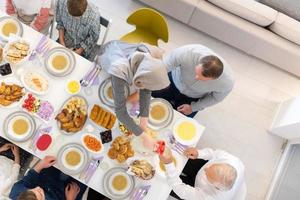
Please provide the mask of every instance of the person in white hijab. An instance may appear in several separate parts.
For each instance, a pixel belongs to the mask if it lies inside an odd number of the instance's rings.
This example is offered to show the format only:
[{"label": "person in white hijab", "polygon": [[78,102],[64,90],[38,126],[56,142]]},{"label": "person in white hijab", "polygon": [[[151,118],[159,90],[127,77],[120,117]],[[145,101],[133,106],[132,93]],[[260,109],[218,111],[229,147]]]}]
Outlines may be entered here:
[{"label": "person in white hijab", "polygon": [[[170,83],[168,78],[166,66],[164,64],[159,58],[161,57],[161,50],[153,46],[142,44],[131,44],[115,40],[108,43],[100,50],[99,65],[111,75],[113,94],[116,114],[119,121],[125,125],[128,129],[136,135],[142,137],[145,146],[152,148],[154,144],[154,142],[145,132],[147,128],[149,111],[149,107],[151,96],[151,91],[163,89],[169,86]],[[133,86],[139,90],[140,118],[140,125],[137,125],[129,115],[126,108],[126,103],[127,97],[125,97],[125,86]]]},{"label": "person in white hijab", "polygon": [[19,148],[15,145],[7,143],[0,147],[0,153],[11,149],[14,156],[14,161],[4,156],[0,156],[0,199],[4,199],[8,198],[8,196],[12,187],[16,181],[19,174],[20,166],[20,161]]}]

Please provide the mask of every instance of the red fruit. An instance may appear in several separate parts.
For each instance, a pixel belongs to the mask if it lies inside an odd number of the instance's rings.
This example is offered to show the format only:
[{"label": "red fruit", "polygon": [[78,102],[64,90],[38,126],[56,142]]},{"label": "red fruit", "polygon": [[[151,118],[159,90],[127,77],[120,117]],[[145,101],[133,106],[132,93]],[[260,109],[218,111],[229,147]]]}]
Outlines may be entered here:
[{"label": "red fruit", "polygon": [[29,95],[28,93],[28,97],[32,97],[32,96],[31,92]]}]

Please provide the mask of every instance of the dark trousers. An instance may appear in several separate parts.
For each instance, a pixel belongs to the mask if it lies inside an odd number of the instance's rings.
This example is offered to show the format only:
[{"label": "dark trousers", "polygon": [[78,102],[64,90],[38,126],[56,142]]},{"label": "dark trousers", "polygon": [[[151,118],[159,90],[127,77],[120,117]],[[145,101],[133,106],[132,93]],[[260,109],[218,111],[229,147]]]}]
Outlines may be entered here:
[{"label": "dark trousers", "polygon": [[[193,160],[189,159],[183,170],[182,175],[181,173],[180,177],[183,183],[187,184],[193,187],[194,187],[195,183],[196,176],[200,169],[208,162],[207,160],[197,159]],[[170,195],[175,198],[181,200],[181,198],[179,197],[172,191]]]},{"label": "dark trousers", "polygon": [[[152,97],[158,98],[162,98],[168,101],[172,106],[176,111],[178,109],[176,108],[184,104],[191,104],[191,102],[200,100],[197,98],[192,98],[185,95],[181,93],[180,92],[176,87],[173,81],[172,76],[170,71],[168,74],[168,75],[170,82],[169,88],[168,86],[167,88],[160,90],[156,91],[152,91]],[[193,118],[197,113],[197,111],[193,112],[189,115],[187,116]]]}]

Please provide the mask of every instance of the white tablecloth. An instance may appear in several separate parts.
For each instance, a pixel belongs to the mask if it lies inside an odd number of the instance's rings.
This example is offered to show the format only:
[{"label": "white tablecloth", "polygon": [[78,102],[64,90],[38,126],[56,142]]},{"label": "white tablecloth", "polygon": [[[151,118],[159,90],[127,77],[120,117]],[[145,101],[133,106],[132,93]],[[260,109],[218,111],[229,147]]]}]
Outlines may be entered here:
[{"label": "white tablecloth", "polygon": [[[65,87],[67,80],[80,80],[85,73],[94,65],[87,60],[76,54],[75,56],[76,60],[76,66],[74,71],[66,77],[54,77],[47,73],[42,63],[42,65],[36,60],[32,62],[26,62],[20,67],[24,69],[32,69],[44,72],[49,76],[50,82],[50,89],[48,94],[40,97],[51,102],[55,109],[55,113],[59,112],[62,105],[71,95],[66,92]],[[14,143],[25,150],[42,159],[46,155],[52,155],[56,156],[61,147],[66,144],[73,142],[77,143],[81,143],[81,137],[85,132],[83,131],[79,133],[69,136],[61,134],[54,119],[46,125],[48,125],[53,127],[51,134],[53,141],[50,147],[44,152],[33,152],[30,146],[32,140],[22,143]],[[154,178],[149,181],[143,181],[136,179],[136,186],[151,184],[151,187],[145,199],[152,200],[160,200],[167,199],[171,190],[166,181],[166,179],[156,174]],[[97,170],[90,181],[86,183],[81,180],[79,180],[78,175],[71,176],[78,180],[97,191],[105,195],[102,180],[104,175],[107,170],[103,170],[100,166]],[[36,46],[42,36],[42,35],[29,27],[23,24],[24,31],[23,38],[29,41],[33,48]],[[92,96],[86,96],[83,90],[82,90],[80,95],[85,96],[88,100],[90,107],[95,103],[102,105],[97,95],[98,86],[92,88],[94,92]],[[21,105],[14,108],[8,108],[0,107],[0,122],[3,123],[6,117],[11,113],[18,110],[21,110]],[[101,154],[105,156],[103,161],[109,164],[109,168],[119,166],[116,161],[112,161],[107,156],[107,152],[110,144],[105,144],[105,151]],[[176,111],[175,110],[173,122],[167,127],[164,129],[172,129],[174,122],[184,117],[186,117]],[[17,77],[16,72],[12,76],[6,77],[0,77],[0,81],[16,79]],[[181,156],[181,166],[177,166],[182,170],[187,160],[187,159]],[[120,134],[118,128],[113,130],[113,136]],[[51,47],[61,46],[54,41],[51,41]],[[102,72],[99,79],[103,81],[106,75]],[[37,125],[42,123],[39,119],[35,118]],[[1,129],[0,135],[5,138],[6,137]],[[202,134],[205,128],[200,125]],[[4,16],[6,14],[0,11],[0,16]],[[14,73],[18,67],[13,66]]]}]

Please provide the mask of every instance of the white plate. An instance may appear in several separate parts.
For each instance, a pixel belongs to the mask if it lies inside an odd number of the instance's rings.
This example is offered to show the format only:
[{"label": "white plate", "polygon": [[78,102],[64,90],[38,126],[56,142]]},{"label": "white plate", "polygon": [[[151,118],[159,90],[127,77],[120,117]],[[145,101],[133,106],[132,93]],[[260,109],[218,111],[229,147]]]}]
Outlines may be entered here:
[{"label": "white plate", "polygon": [[[31,46],[32,46],[29,41],[19,37],[15,36],[10,36],[8,40],[8,43],[4,46],[3,50],[4,60],[9,63],[13,65],[17,65],[19,66],[23,64],[24,62],[28,60],[28,59],[31,55],[32,51],[33,51]],[[28,51],[27,56],[15,63],[10,61],[7,59],[7,55],[9,48],[12,44],[16,43],[18,42],[25,43],[30,46]]]},{"label": "white plate", "polygon": [[[174,115],[174,111],[170,103],[164,99],[160,98],[153,98],[155,99],[151,99],[150,103],[149,114],[149,127],[155,130],[161,129],[167,126],[172,122]],[[151,117],[151,108],[158,104],[162,104],[168,113],[166,117],[160,121],[156,120]]]},{"label": "white plate", "polygon": [[[130,195],[134,189],[135,185],[135,183],[134,178],[126,173],[127,170],[123,168],[119,167],[115,167],[117,168],[113,168],[106,172],[105,176],[104,174],[103,183],[104,189],[108,197],[115,200],[121,200],[125,199],[130,196]],[[115,176],[117,176],[118,175],[123,175],[125,176],[127,180],[129,185],[128,186],[124,191],[116,191],[112,186],[112,181]]]},{"label": "white plate", "polygon": [[[111,78],[106,78],[100,85],[98,91],[98,95],[101,102],[105,105],[111,108],[114,108],[114,100],[108,97],[107,93],[107,89],[112,86],[111,82]],[[128,96],[130,91],[129,92],[129,87],[126,85],[124,86],[125,90],[125,97],[127,97]]]},{"label": "white plate", "polygon": [[[59,77],[63,77],[68,75],[75,69],[76,61],[75,57],[72,51],[64,47],[55,47],[48,52],[45,58],[45,65],[46,69],[51,75]],[[57,55],[62,55],[66,57],[68,63],[66,64],[69,66],[64,69],[66,70],[61,70],[61,71],[54,69],[52,65],[52,59]]]},{"label": "white plate", "polygon": [[[191,118],[187,118],[186,116],[186,118],[176,121],[173,127],[173,134],[176,140],[180,143],[184,145],[188,145],[189,146],[193,145],[198,142],[199,138],[200,140],[201,134],[202,132],[200,127],[197,121]],[[180,125],[181,124],[185,122],[193,124],[194,128],[195,128],[195,132],[194,137],[189,140],[185,140],[178,136],[180,135],[177,134],[177,130]]]},{"label": "white plate", "polygon": [[77,95],[73,95],[75,96],[72,96],[65,101],[59,110],[56,115],[60,113],[68,102],[74,97],[78,97],[83,99],[85,101],[87,113],[87,118],[83,126],[83,127],[80,131],[76,132],[67,132],[63,130],[60,129],[60,123],[58,120],[57,123],[58,128],[62,134],[67,135],[72,135],[82,131],[83,129],[84,131],[84,128],[86,124],[88,117],[89,119],[88,112],[89,114],[88,110],[88,106],[89,108],[87,100],[82,96]]},{"label": "white plate", "polygon": [[47,102],[52,106],[53,110],[53,111],[48,121],[42,118],[37,113],[31,112],[24,108],[23,109],[23,104],[24,104],[26,99],[28,98],[28,94],[26,94],[22,100],[22,105],[21,103],[22,110],[26,112],[34,117],[35,117],[41,120],[45,123],[48,123],[53,119],[55,111],[54,107],[49,101],[41,99],[34,95],[32,96],[35,98],[41,101],[40,102],[40,103]]},{"label": "white plate", "polygon": [[[64,146],[60,149],[57,155],[58,160],[58,164],[61,170],[67,174],[77,174],[81,172],[85,167],[87,165],[88,159],[88,154],[84,147],[76,143],[72,143]],[[71,166],[66,163],[65,158],[68,152],[71,152],[69,151],[74,151],[78,152],[81,156],[81,158],[80,163],[75,166]]]},{"label": "white plate", "polygon": [[[50,88],[49,79],[45,74],[38,72],[30,70],[23,72],[22,73],[21,78],[20,78],[22,83],[27,90],[37,95],[44,95],[48,93]],[[25,80],[27,78],[25,77],[31,74],[33,74],[39,76],[46,81],[44,82],[46,83],[42,83],[45,85],[46,89],[44,91],[40,91],[36,90],[32,87],[31,87],[27,84]]]},{"label": "white plate", "polygon": [[[31,138],[35,131],[36,127],[36,125],[34,119],[27,113],[22,111],[16,111],[18,112],[11,113],[5,120],[3,126],[3,130],[6,136],[13,141],[18,142],[24,142]],[[19,119],[21,119],[25,120],[29,124],[29,128],[26,134],[21,135],[15,134],[12,128],[14,121]]]},{"label": "white plate", "polygon": [[[182,156],[180,155],[176,152],[172,150],[171,149],[172,153],[172,154],[176,161],[176,168],[175,175],[180,175],[181,173],[180,165],[181,166],[183,166],[182,160]],[[166,176],[166,172],[161,169],[159,164],[160,162],[159,157],[157,156],[155,156],[155,170],[159,176],[160,176],[165,178]]]},{"label": "white plate", "polygon": [[[8,85],[15,84],[16,84],[22,87],[24,86],[22,85],[20,81],[19,81],[14,77],[8,77],[8,78],[0,80],[0,86],[2,82],[6,82],[4,83]],[[24,94],[22,98],[18,101],[13,103],[8,106],[6,106],[0,105],[0,107],[5,108],[13,108],[19,106],[23,100],[26,95],[26,92],[23,87],[23,91]]]},{"label": "white plate", "polygon": [[20,37],[22,37],[23,33],[23,27],[21,23],[15,18],[10,16],[4,16],[6,17],[1,17],[0,20],[0,38],[4,41],[8,41],[9,36],[5,36],[2,31],[3,26],[8,22],[10,22],[14,23],[17,27],[17,29],[18,29],[16,34],[14,34]]},{"label": "white plate", "polygon": [[[85,148],[86,149],[87,149],[90,153],[99,155],[100,154],[103,152],[105,147],[104,146],[102,143],[101,138],[100,138],[97,136],[89,133],[85,133],[87,134],[82,135],[81,140],[82,144]],[[84,142],[84,137],[86,136],[90,136],[95,138],[100,142],[101,146],[100,150],[98,151],[94,151],[90,149],[86,146]]]}]

